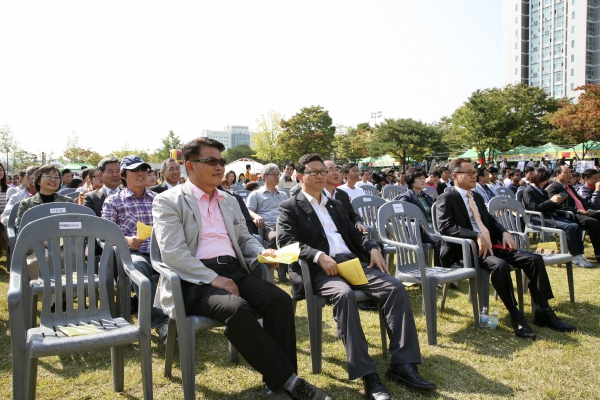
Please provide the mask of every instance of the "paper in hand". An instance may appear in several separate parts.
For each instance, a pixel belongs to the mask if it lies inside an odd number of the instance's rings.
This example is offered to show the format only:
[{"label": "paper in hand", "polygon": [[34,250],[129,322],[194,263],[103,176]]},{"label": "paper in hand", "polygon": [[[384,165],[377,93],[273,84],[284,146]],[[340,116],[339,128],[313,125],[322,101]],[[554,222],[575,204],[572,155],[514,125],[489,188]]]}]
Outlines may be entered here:
[{"label": "paper in hand", "polygon": [[261,263],[277,263],[290,264],[298,260],[300,251],[299,248],[299,243],[295,242],[279,249],[275,251],[276,257],[268,256],[258,255],[258,261]]},{"label": "paper in hand", "polygon": [[363,285],[368,283],[367,279],[360,261],[358,258],[357,258],[338,264],[338,274],[352,285]]},{"label": "paper in hand", "polygon": [[137,224],[137,233],[136,237],[140,239],[141,240],[145,240],[151,236],[152,231],[152,227],[138,221]]}]

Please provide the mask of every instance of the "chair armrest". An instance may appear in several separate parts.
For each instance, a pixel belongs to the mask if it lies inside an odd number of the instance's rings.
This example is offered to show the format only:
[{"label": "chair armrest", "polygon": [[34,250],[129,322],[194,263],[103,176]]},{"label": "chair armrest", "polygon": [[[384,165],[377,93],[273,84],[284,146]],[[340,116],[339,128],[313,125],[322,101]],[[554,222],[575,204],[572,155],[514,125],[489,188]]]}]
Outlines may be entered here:
[{"label": "chair armrest", "polygon": [[473,268],[478,266],[478,258],[477,247],[476,243],[472,239],[468,239],[453,237],[449,236],[439,235],[442,240],[446,242],[451,243],[459,244],[462,246],[463,256],[463,266],[466,268]]},{"label": "chair armrest", "polygon": [[[412,251],[416,254],[419,267],[422,277],[426,278],[427,276],[426,272],[427,262],[423,248],[417,245],[413,245],[399,242],[391,240],[386,238],[382,238],[382,241],[390,246],[396,247],[396,249],[400,248]],[[400,262],[400,257],[397,252],[397,259],[398,265]]]},{"label": "chair armrest", "polygon": [[26,319],[25,314],[25,308],[27,305],[25,299],[26,294],[22,293],[25,286],[29,287],[28,285],[24,285],[19,274],[12,271],[11,270],[10,275],[8,292],[7,296],[11,336],[13,337],[12,341],[13,351],[15,348],[15,344],[20,342],[23,347],[23,352],[25,351],[24,346],[26,338],[26,332],[25,321],[32,318]]},{"label": "chair armrest", "polygon": [[313,296],[314,294],[312,286],[312,280],[311,278],[309,265],[307,260],[302,258],[299,258],[299,262],[301,269],[302,273],[302,277],[305,290],[305,294],[308,299],[308,295]]},{"label": "chair armrest", "polygon": [[526,227],[526,233],[530,232],[552,233],[558,235],[560,244],[560,250],[562,254],[569,254],[568,250],[566,234],[563,230],[556,228],[547,227],[531,225]]},{"label": "chair armrest", "polygon": [[183,294],[181,286],[181,279],[178,274],[169,268],[162,265],[154,260],[151,260],[153,269],[159,273],[164,280],[170,284],[174,302],[175,320],[179,323],[186,323],[187,319],[187,314],[185,311],[185,307],[183,299]]},{"label": "chair armrest", "polygon": [[512,231],[507,231],[512,235],[510,236],[514,236],[517,242],[518,243],[523,242],[525,247],[523,249],[521,245],[521,250],[529,251],[531,250],[530,245],[528,234],[524,232]]},{"label": "chair armrest", "polygon": [[555,211],[557,214],[565,216],[574,221],[578,221],[576,219],[575,213],[571,211],[557,209]]},{"label": "chair armrest", "polygon": [[541,226],[545,226],[545,223],[543,213],[539,211],[535,211],[525,210],[525,212],[526,214],[538,217],[541,223]]}]

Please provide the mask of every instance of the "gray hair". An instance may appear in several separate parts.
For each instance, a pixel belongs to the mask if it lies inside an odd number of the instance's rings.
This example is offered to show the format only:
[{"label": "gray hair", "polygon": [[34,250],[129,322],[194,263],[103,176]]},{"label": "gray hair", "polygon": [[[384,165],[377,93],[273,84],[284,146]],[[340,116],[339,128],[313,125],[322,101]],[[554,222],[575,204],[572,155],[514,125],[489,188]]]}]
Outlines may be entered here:
[{"label": "gray hair", "polygon": [[272,172],[271,171],[275,170],[280,173],[280,169],[279,168],[276,164],[270,163],[263,166],[261,172],[263,176],[267,175]]},{"label": "gray hair", "polygon": [[25,174],[26,173],[29,176],[33,176],[33,174],[41,167],[39,166],[29,166],[26,170]]},{"label": "gray hair", "polygon": [[99,162],[97,167],[99,171],[104,173],[106,164],[112,163],[116,163],[120,164],[120,162],[119,158],[115,157],[106,157],[108,158],[104,158]]},{"label": "gray hair", "polygon": [[177,162],[179,164],[176,159],[171,158],[167,158],[169,159],[164,160],[162,164],[161,169],[163,172],[166,171],[167,165],[168,163],[173,162]]}]

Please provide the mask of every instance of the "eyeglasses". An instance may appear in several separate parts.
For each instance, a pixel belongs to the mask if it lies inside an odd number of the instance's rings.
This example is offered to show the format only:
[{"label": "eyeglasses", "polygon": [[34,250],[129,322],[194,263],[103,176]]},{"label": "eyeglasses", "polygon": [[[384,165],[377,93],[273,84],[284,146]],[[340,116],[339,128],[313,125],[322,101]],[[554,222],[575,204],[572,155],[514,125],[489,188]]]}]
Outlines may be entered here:
[{"label": "eyeglasses", "polygon": [[312,171],[307,171],[305,174],[312,176],[319,176],[317,175],[325,176],[330,172],[326,170],[310,170]]},{"label": "eyeglasses", "polygon": [[270,174],[266,174],[266,176],[271,176],[279,178],[282,175],[279,173],[268,173]]},{"label": "eyeglasses", "polygon": [[465,174],[472,177],[472,176],[476,175],[477,171],[475,170],[472,170],[468,171],[455,171],[455,173],[460,174]]},{"label": "eyeglasses", "polygon": [[212,157],[211,157],[206,159],[188,160],[191,162],[196,162],[205,163],[211,166],[217,166],[217,164],[218,164],[223,167],[227,164],[227,160],[223,158],[219,159]]},{"label": "eyeglasses", "polygon": [[61,179],[61,177],[60,176],[46,175],[42,175],[42,179],[43,178],[47,180],[55,180],[60,181]]}]

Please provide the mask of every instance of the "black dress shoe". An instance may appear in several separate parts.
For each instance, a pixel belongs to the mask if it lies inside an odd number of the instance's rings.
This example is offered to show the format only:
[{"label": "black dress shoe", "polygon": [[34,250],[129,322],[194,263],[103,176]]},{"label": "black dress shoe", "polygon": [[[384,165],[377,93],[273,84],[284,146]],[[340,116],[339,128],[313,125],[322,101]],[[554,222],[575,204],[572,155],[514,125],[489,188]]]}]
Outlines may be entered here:
[{"label": "black dress shoe", "polygon": [[408,363],[406,364],[391,364],[386,373],[386,379],[409,386],[410,387],[427,390],[433,390],[437,388],[435,383],[427,381],[420,376],[416,364]]},{"label": "black dress shoe", "polygon": [[538,326],[543,327],[547,327],[556,331],[563,332],[574,332],[576,329],[576,327],[572,325],[565,322],[558,318],[552,309],[542,310],[536,307],[533,323]]},{"label": "black dress shoe", "polygon": [[536,335],[527,323],[523,315],[519,312],[514,316],[511,315],[511,324],[515,332],[516,336],[524,338],[536,340]]},{"label": "black dress shoe", "polygon": [[357,302],[357,307],[362,310],[371,311],[377,311],[378,309],[377,303],[375,300],[369,299],[370,300],[365,300]]},{"label": "black dress shoe", "polygon": [[286,275],[288,268],[287,264],[280,264],[277,273],[278,271],[278,277],[280,282],[289,282],[289,280],[286,276]]},{"label": "black dress shoe", "polygon": [[457,283],[454,282],[450,284],[450,289],[457,290],[459,289],[458,283]]},{"label": "black dress shoe", "polygon": [[391,400],[391,396],[387,391],[385,387],[381,382],[376,372],[374,372],[362,378],[366,397],[371,400]]}]

